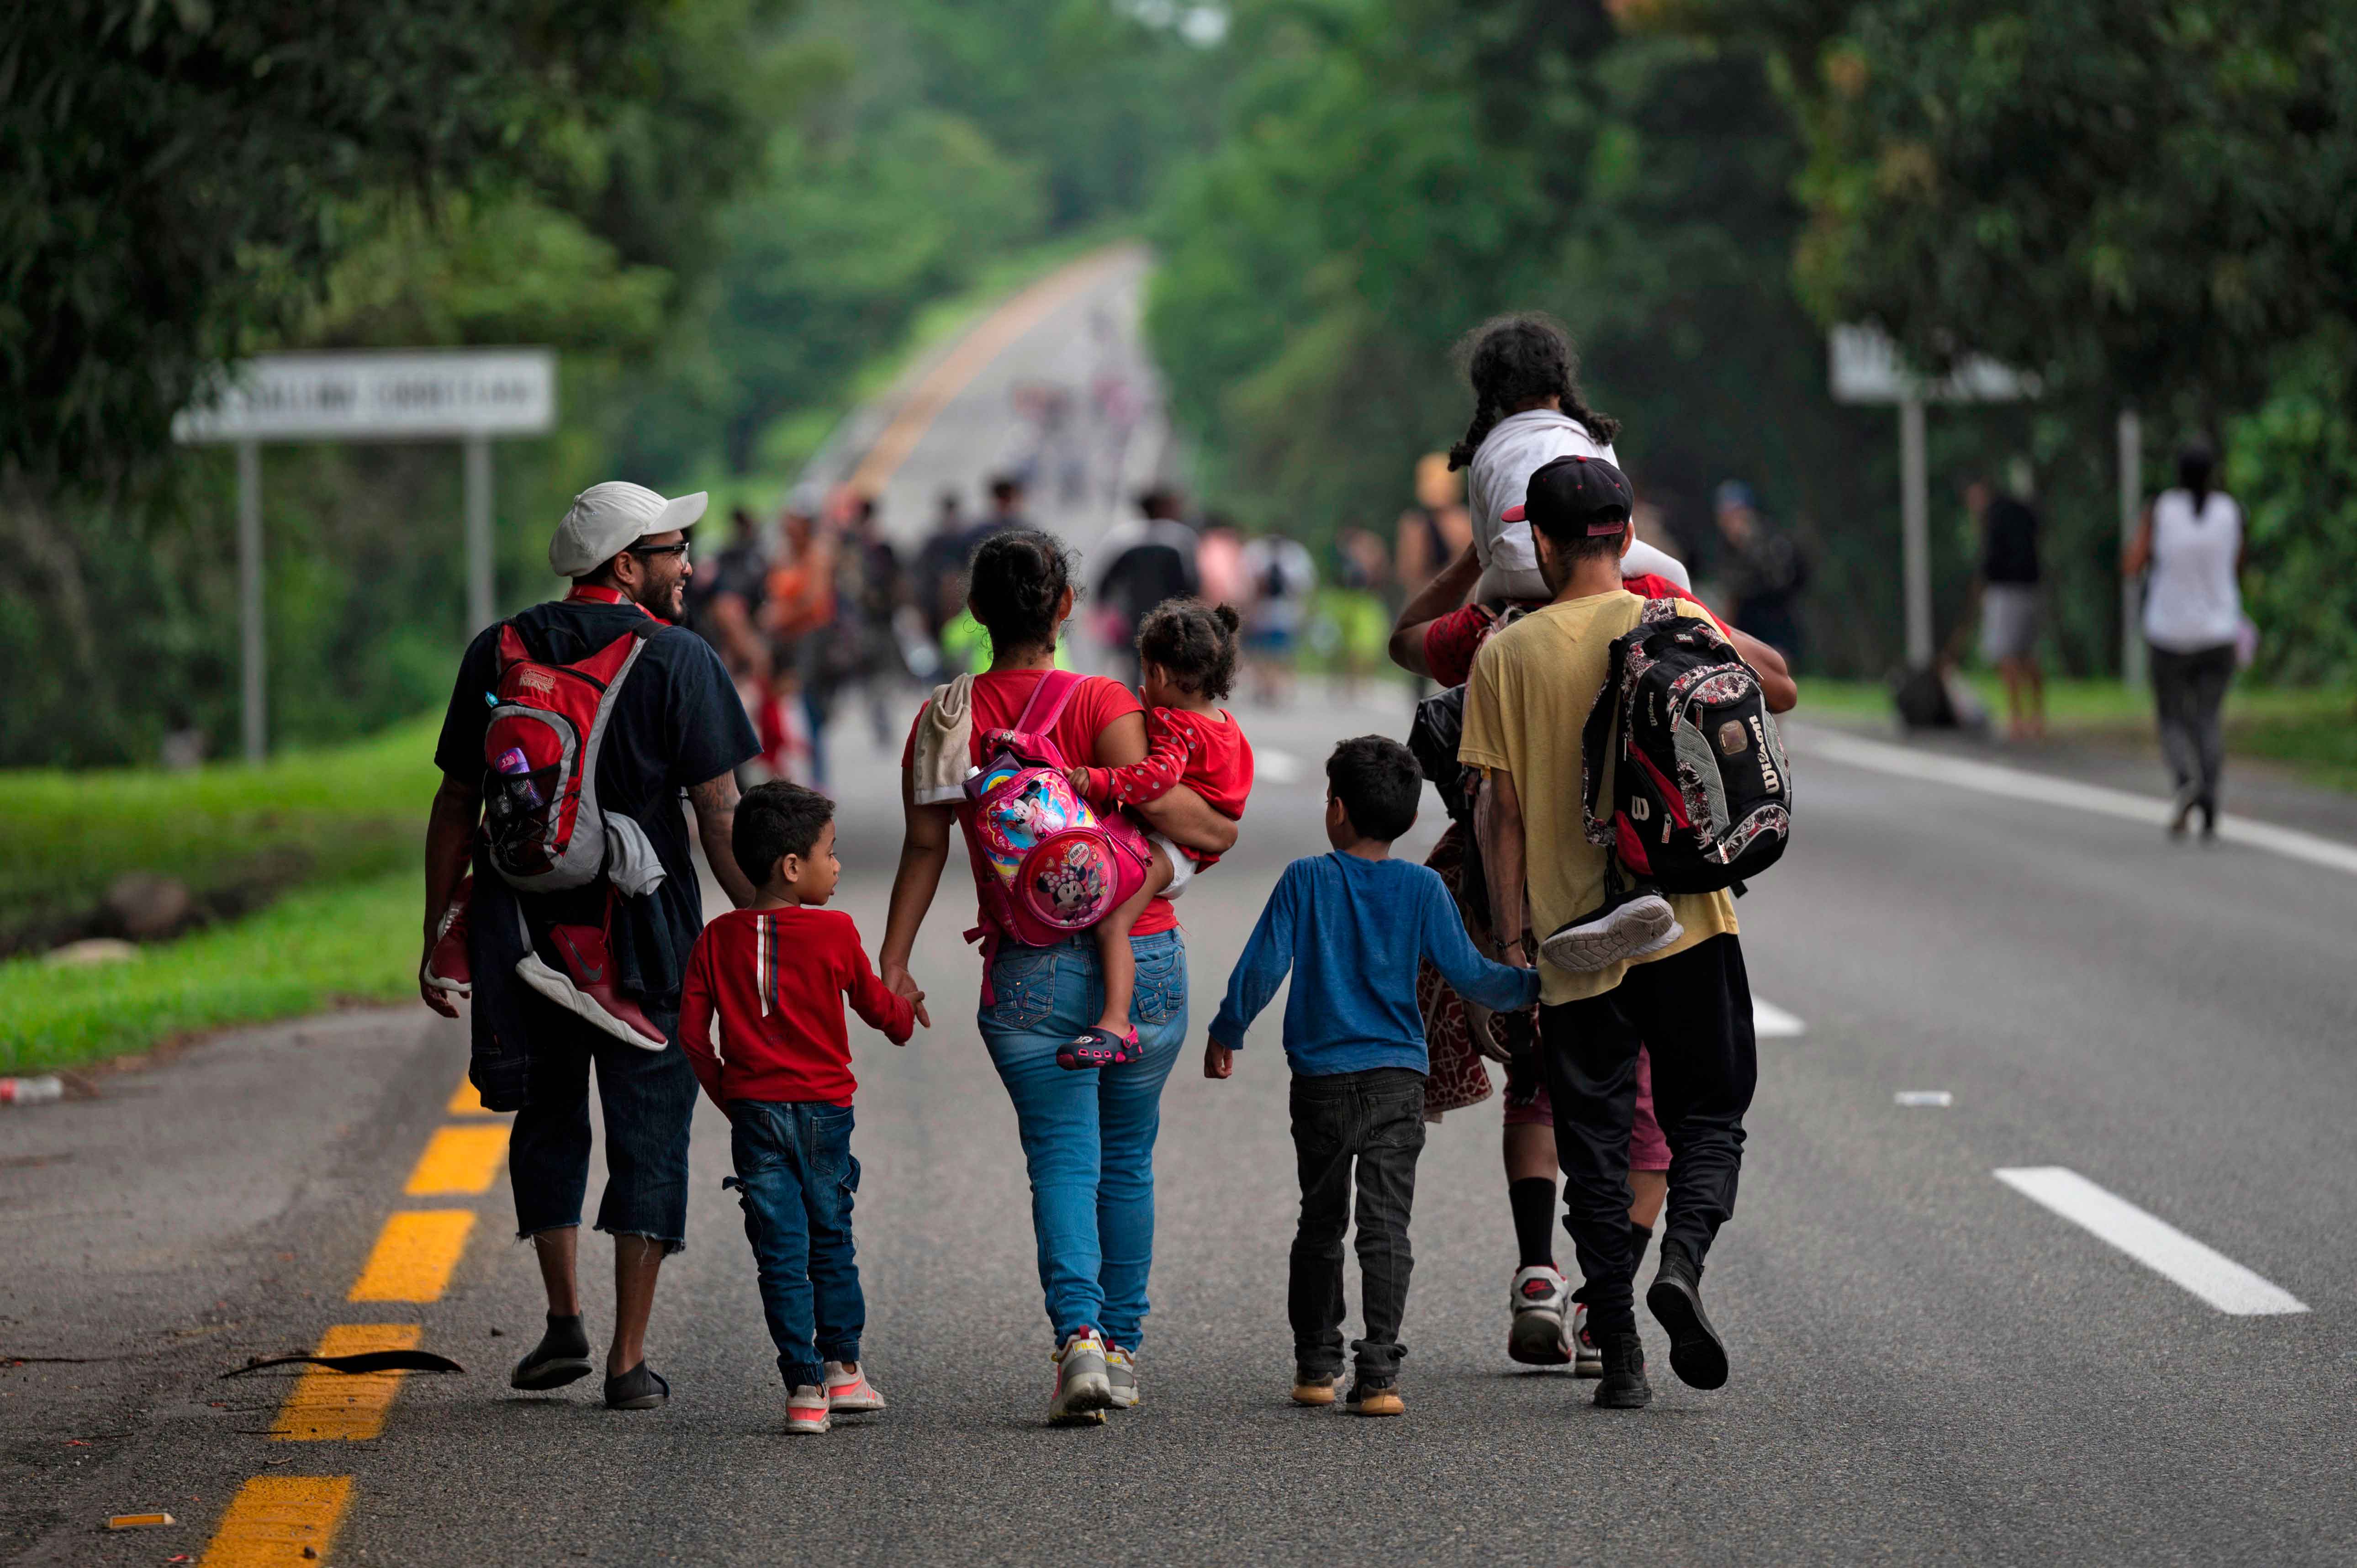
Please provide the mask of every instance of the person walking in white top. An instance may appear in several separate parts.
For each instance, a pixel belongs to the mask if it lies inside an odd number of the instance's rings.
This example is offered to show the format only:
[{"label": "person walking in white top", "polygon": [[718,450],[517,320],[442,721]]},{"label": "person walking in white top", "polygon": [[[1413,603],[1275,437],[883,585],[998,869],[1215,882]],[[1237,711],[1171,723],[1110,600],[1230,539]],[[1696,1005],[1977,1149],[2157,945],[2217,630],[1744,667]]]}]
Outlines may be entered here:
[{"label": "person walking in white top", "polygon": [[2243,618],[2238,580],[2244,552],[2242,513],[2233,497],[2212,488],[2216,458],[2208,448],[2194,445],[2178,456],[2179,487],[2164,492],[2147,508],[2140,530],[2125,554],[2124,568],[2131,577],[2147,573],[2142,625],[2147,643],[2160,742],[2177,787],[2170,834],[2182,837],[2192,811],[2201,811],[2203,842],[2213,842],[2224,749],[2220,712],[2234,670]]}]

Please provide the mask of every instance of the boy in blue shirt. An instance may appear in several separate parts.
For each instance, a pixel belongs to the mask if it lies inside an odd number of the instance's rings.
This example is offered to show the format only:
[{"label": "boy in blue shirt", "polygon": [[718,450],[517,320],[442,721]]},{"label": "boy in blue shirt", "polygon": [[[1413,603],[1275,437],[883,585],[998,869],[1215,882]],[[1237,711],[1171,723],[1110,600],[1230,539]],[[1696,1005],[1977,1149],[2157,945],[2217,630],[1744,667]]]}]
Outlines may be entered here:
[{"label": "boy in blue shirt", "polygon": [[1341,741],[1329,759],[1326,830],[1335,853],[1294,861],[1281,876],[1238,962],[1206,1046],[1205,1076],[1226,1079],[1251,1023],[1292,971],[1283,1041],[1293,1076],[1290,1104],[1303,1203],[1291,1256],[1287,1303],[1297,1361],[1291,1398],[1304,1405],[1331,1406],[1342,1366],[1342,1246],[1354,1176],[1365,1338],[1353,1342],[1357,1372],[1346,1405],[1361,1416],[1403,1414],[1396,1373],[1405,1349],[1397,1340],[1412,1263],[1407,1234],[1416,1161],[1424,1144],[1424,1096],[1428,1060],[1415,987],[1420,960],[1428,958],[1458,993],[1502,1013],[1530,1008],[1537,998],[1537,973],[1489,961],[1474,949],[1441,878],[1422,865],[1390,859],[1390,843],[1414,825],[1424,780],[1408,749],[1387,737],[1370,736]]}]

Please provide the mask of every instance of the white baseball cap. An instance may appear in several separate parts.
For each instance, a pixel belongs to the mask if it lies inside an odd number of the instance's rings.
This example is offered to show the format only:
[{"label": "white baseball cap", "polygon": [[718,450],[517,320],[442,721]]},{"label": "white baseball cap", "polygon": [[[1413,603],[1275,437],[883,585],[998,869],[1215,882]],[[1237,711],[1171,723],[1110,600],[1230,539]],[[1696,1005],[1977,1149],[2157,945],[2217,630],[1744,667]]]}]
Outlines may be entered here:
[{"label": "white baseball cap", "polygon": [[707,492],[698,492],[673,499],[627,480],[598,483],[579,493],[554,532],[549,549],[550,566],[559,576],[585,576],[640,539],[693,525],[707,509]]}]

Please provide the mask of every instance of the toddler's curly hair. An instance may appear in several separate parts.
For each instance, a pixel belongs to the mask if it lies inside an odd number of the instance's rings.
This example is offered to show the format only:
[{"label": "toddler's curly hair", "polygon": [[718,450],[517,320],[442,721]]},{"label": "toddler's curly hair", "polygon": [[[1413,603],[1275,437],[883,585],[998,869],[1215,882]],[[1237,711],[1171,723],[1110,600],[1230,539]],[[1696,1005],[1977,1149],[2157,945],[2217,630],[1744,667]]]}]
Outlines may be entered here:
[{"label": "toddler's curly hair", "polygon": [[1210,701],[1224,699],[1232,691],[1237,669],[1239,616],[1229,605],[1210,606],[1194,597],[1173,597],[1157,606],[1141,620],[1135,644],[1140,660],[1162,667],[1180,688]]}]

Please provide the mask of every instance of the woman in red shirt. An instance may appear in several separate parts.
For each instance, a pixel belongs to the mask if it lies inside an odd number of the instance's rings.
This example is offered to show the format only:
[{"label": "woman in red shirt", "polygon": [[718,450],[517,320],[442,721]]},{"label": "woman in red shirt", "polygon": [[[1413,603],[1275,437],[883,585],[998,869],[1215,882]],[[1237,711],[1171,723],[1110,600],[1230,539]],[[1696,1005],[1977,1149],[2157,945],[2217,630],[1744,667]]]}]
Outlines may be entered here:
[{"label": "woman in red shirt", "polygon": [[[1102,1422],[1105,1409],[1136,1402],[1135,1357],[1146,1312],[1153,1219],[1153,1156],[1160,1092],[1186,1036],[1188,992],[1184,944],[1168,900],[1153,900],[1132,929],[1136,980],[1132,1018],[1144,1050],[1135,1061],[1086,1073],[1060,1069],[1055,1054],[1100,1015],[1103,976],[1092,933],[1084,931],[1048,948],[989,941],[985,996],[976,1022],[1017,1113],[1033,1192],[1041,1283],[1057,1344],[1058,1378],[1049,1413],[1052,1423]],[[971,682],[969,763],[979,767],[987,732],[1014,726],[1055,659],[1060,630],[1072,612],[1071,562],[1058,540],[1036,530],[1006,530],[984,542],[970,564],[968,608],[991,637],[993,662]],[[878,966],[886,985],[913,999],[920,991],[907,968],[919,929],[936,896],[961,806],[920,802],[914,777],[916,729],[901,765],[906,832]],[[1085,678],[1063,707],[1051,734],[1066,758],[1101,768],[1123,768],[1146,756],[1146,727],[1139,700],[1116,681]],[[1236,825],[1181,784],[1139,810],[1149,824],[1178,843],[1214,855],[1232,847]],[[989,871],[969,829],[965,838],[977,885]]]}]

